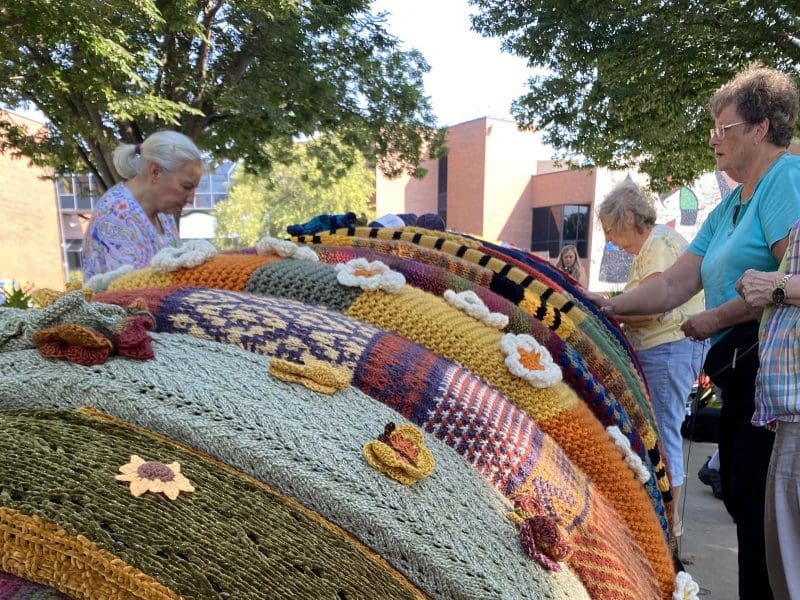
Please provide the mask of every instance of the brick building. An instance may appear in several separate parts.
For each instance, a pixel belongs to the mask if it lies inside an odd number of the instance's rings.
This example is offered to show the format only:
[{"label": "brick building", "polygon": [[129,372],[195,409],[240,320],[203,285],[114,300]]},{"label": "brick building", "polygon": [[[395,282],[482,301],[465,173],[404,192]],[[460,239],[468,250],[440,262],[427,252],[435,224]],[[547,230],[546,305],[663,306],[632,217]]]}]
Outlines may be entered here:
[{"label": "brick building", "polygon": [[[0,187],[0,286],[9,289],[14,285],[45,287],[63,289],[65,278],[59,223],[59,210],[51,172],[30,165],[27,158],[14,157],[11,152],[0,152],[0,177],[3,183]],[[12,113],[4,114],[16,124],[20,124],[33,131],[43,127],[43,123]]]},{"label": "brick building", "polygon": [[[376,172],[376,207],[378,216],[389,213],[439,213],[449,229],[511,244],[531,251],[554,262],[564,244],[576,244],[591,290],[617,290],[624,284],[632,257],[607,243],[595,215],[595,207],[616,184],[627,177],[646,187],[647,177],[636,171],[613,171],[603,168],[572,170],[554,163],[538,132],[521,131],[514,121],[485,117],[448,127],[446,142],[448,156],[422,164],[429,171],[421,181],[405,176],[392,180]],[[693,238],[708,213],[734,185],[721,173],[708,173],[688,187],[677,188],[656,199],[658,222],[672,226],[689,240]]]}]

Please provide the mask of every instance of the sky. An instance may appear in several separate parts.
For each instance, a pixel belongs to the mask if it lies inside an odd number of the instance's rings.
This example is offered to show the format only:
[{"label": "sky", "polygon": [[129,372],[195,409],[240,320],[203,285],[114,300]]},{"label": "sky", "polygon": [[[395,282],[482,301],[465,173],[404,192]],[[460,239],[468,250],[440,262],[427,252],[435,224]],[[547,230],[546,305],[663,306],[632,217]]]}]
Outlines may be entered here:
[{"label": "sky", "polygon": [[500,51],[501,40],[497,38],[485,38],[470,29],[469,15],[477,13],[477,8],[468,6],[468,0],[375,0],[372,5],[372,13],[388,12],[387,30],[402,41],[405,48],[415,48],[423,54],[431,68],[424,80],[425,93],[429,96],[440,126],[450,126],[484,116],[510,119],[511,102],[526,92],[528,79],[532,72],[522,59]]}]

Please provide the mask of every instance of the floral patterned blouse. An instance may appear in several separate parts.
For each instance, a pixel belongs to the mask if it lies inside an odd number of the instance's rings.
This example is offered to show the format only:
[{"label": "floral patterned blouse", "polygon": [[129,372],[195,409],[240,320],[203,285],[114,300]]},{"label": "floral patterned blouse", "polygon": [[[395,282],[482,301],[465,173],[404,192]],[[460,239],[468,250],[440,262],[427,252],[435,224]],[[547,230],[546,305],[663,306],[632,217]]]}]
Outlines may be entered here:
[{"label": "floral patterned blouse", "polygon": [[137,268],[146,267],[157,252],[166,247],[176,247],[180,245],[179,236],[174,216],[159,213],[157,217],[160,222],[164,233],[160,234],[126,186],[121,182],[109,189],[98,201],[94,209],[84,238],[83,255],[83,267],[85,281],[97,274],[111,271],[123,265],[129,264]]}]

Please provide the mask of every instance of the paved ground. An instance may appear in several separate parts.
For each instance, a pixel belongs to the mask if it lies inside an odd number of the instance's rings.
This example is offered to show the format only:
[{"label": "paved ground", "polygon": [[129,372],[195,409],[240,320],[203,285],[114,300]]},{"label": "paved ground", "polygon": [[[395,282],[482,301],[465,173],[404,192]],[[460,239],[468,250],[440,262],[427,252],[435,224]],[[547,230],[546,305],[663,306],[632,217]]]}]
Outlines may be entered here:
[{"label": "paved ground", "polygon": [[734,525],[722,502],[714,497],[710,487],[700,482],[696,474],[705,461],[714,451],[715,444],[684,441],[684,455],[688,461],[686,473],[685,501],[682,506],[684,533],[680,543],[680,555],[687,570],[700,586],[700,599],[733,600],[737,599],[737,543]]}]

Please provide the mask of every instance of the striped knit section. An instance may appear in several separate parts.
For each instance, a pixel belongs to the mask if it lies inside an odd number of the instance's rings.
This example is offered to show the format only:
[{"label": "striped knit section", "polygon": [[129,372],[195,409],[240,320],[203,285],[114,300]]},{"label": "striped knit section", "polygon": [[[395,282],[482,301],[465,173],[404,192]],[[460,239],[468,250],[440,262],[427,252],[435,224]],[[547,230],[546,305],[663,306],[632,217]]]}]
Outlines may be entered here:
[{"label": "striped knit section", "polygon": [[[436,278],[421,271],[418,266],[411,268],[405,267],[412,258],[414,266],[424,262],[427,266],[449,269],[452,274],[464,273],[460,280],[449,279],[448,284],[457,291],[468,289],[476,292],[491,310],[512,316],[509,331],[531,333],[543,344],[543,338],[532,331],[533,322],[540,321],[536,306],[521,302],[533,315],[522,310],[524,317],[516,318],[515,312],[496,300],[508,299],[509,286],[517,286],[508,280],[508,287],[501,284],[502,278],[481,267],[483,272],[465,268],[461,259],[404,242],[336,236],[331,236],[331,242],[353,243],[356,247],[316,246],[321,261],[328,263],[340,263],[360,256],[375,260],[380,259],[405,275],[411,285],[439,294],[445,277]],[[613,345],[607,343],[607,336],[596,335],[603,345],[597,346],[583,331],[573,329],[565,339],[575,352],[553,352],[551,345],[547,345],[554,355],[559,354],[561,367],[568,371],[576,355],[587,364],[589,372],[616,398],[630,417],[641,437],[647,440],[646,450],[634,439],[630,439],[633,447],[645,461],[657,467],[655,474],[658,485],[652,485],[656,490],[650,493],[657,499],[660,493],[667,493],[665,500],[669,501],[667,472],[661,458],[662,450],[657,443],[657,430],[651,404],[643,386],[643,382],[631,368],[622,367],[611,358],[616,354]],[[573,380],[568,378],[574,389],[590,404],[613,415],[618,411],[604,402],[594,402],[590,390],[594,388],[590,381],[576,387]],[[596,324],[587,320],[586,327],[593,330]],[[519,288],[519,292],[526,298],[531,294]],[[599,418],[607,425],[613,424],[599,414]],[[626,426],[622,425],[621,430],[627,434]],[[488,279],[489,289],[484,286]],[[664,519],[665,532],[667,527]]]},{"label": "striped knit section", "polygon": [[561,367],[566,381],[593,409],[596,415],[605,426],[616,425],[628,436],[633,448],[647,464],[650,460],[642,440],[642,434],[652,439],[655,430],[624,384],[618,387],[622,392],[621,398],[627,404],[622,404],[603,385],[599,372],[588,364],[581,355],[540,322],[523,311],[517,306],[489,289],[450,272],[442,268],[400,256],[382,254],[366,248],[318,246],[316,250],[322,262],[335,264],[361,257],[371,261],[380,260],[393,270],[403,273],[409,285],[440,296],[449,288],[457,292],[467,290],[474,291],[491,311],[507,315],[511,318],[506,331],[531,334],[542,344],[546,346]]},{"label": "striped knit section", "polygon": [[[574,344],[583,336],[588,336],[596,347],[595,352],[601,356],[597,362],[609,362],[611,370],[620,374],[626,381],[624,388],[627,392],[616,390],[615,394],[620,398],[623,393],[632,394],[647,418],[649,427],[656,428],[652,409],[643,379],[639,375],[638,362],[633,362],[618,340],[595,319],[586,317],[586,313],[576,308],[574,302],[565,300],[561,294],[552,289],[537,283],[534,276],[497,258],[489,256],[475,249],[430,236],[415,237],[402,234],[402,230],[394,230],[394,235],[373,238],[355,237],[363,230],[356,228],[354,234],[348,238],[346,229],[338,231],[336,235],[322,235],[311,238],[300,236],[299,241],[312,242],[316,244],[341,245],[349,238],[349,245],[365,245],[382,252],[388,244],[394,243],[399,248],[416,243],[423,248],[436,248],[436,254],[453,256],[464,262],[470,261],[492,273],[488,287],[493,291],[520,306],[527,313],[542,321],[569,343]],[[570,307],[569,318],[565,317],[558,305],[564,306],[567,302]],[[579,332],[576,332],[572,322],[577,318]],[[393,250],[405,257],[407,250]],[[414,260],[425,260],[418,256],[414,256]],[[487,276],[483,275],[484,282]]]},{"label": "striped knit section", "polygon": [[[565,497],[579,500],[586,478],[579,470],[563,471],[570,462],[549,437],[541,433],[529,416],[468,371],[394,334],[381,332],[373,327],[353,321],[367,340],[360,358],[355,358],[353,385],[405,416],[455,449],[509,498],[518,493],[532,493],[550,508],[566,526],[584,530],[593,514],[586,502],[564,501]],[[160,330],[180,332],[240,345],[252,351],[296,360],[309,356],[342,364],[341,354],[315,345],[320,336],[334,349],[358,343],[346,317],[320,309],[276,298],[247,296],[225,292],[198,289],[179,291],[152,304]],[[218,326],[240,312],[269,315],[270,327],[263,328],[253,325],[251,335],[232,334],[230,327]],[[121,295],[109,294],[98,296],[104,301],[127,302],[136,292]],[[591,565],[570,562],[578,575]],[[316,335],[317,323],[329,324],[323,336]],[[559,463],[560,476],[542,475],[553,472],[551,462]],[[610,557],[616,556],[616,550],[607,548],[603,551]],[[626,565],[632,557],[622,554],[621,560]],[[632,563],[622,570],[630,571]]]}]

